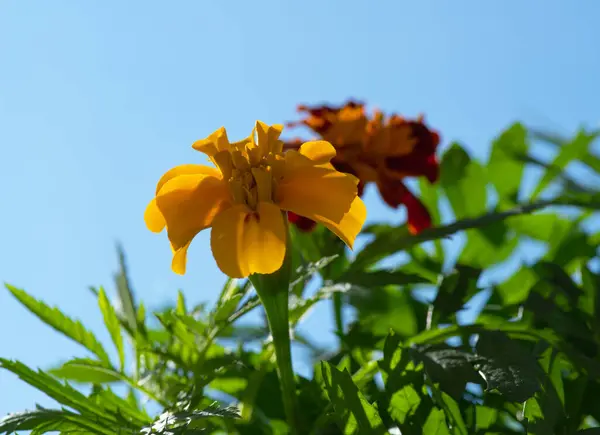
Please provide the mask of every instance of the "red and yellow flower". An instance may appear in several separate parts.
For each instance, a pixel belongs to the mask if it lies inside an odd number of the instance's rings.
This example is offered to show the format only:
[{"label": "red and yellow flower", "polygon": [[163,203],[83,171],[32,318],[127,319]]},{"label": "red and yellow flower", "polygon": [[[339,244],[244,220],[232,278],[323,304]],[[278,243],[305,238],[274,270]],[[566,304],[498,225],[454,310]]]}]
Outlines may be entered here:
[{"label": "red and yellow flower", "polygon": [[326,141],[305,142],[293,150],[283,151],[283,143],[279,138],[283,127],[279,125],[268,126],[258,120],[252,134],[244,140],[230,143],[223,127],[208,137],[193,144],[193,148],[207,155],[216,167],[193,164],[178,166],[165,173],[158,183],[155,196],[147,207],[144,218],[147,226],[152,232],[160,232],[166,227],[173,253],[172,270],[183,275],[186,269],[187,250],[196,234],[211,226],[211,248],[218,267],[226,274],[234,278],[246,277],[254,273],[269,274],[278,270],[283,264],[288,236],[285,213],[289,212],[323,224],[351,247],[366,218],[366,209],[358,194],[358,180],[355,176],[337,171],[330,163],[336,154],[335,148]]},{"label": "red and yellow flower", "polygon": [[[432,183],[438,179],[439,167],[435,154],[440,141],[438,134],[426,127],[422,116],[415,120],[408,120],[397,115],[385,116],[380,111],[375,111],[372,116],[368,116],[363,104],[351,101],[340,107],[322,106],[299,106],[298,110],[306,115],[301,121],[288,124],[291,126],[304,125],[308,127],[323,139],[331,143],[337,151],[331,162],[334,167],[340,171],[352,174],[359,178],[358,193],[362,194],[364,186],[368,183],[376,183],[383,200],[394,209],[403,204],[407,209],[409,230],[413,233],[417,233],[431,226],[431,218],[426,208],[421,202],[405,185],[403,181],[406,177],[424,176]],[[290,214],[290,221],[303,230],[310,230],[314,224],[304,218]],[[297,142],[286,143],[286,148],[295,149],[301,144]]]}]

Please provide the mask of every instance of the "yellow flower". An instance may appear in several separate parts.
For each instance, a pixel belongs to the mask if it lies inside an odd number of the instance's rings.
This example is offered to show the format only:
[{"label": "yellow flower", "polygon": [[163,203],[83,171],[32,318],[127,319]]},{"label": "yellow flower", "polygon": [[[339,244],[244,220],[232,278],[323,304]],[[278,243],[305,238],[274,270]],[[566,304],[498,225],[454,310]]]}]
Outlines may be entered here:
[{"label": "yellow flower", "polygon": [[332,145],[324,140],[304,143],[298,150],[283,151],[283,143],[279,138],[283,127],[279,125],[269,126],[257,120],[252,135],[242,141],[230,143],[223,127],[208,137],[193,144],[193,148],[206,154],[217,168],[193,164],[178,166],[165,173],[158,183],[155,196],[146,209],[144,219],[149,230],[159,233],[166,227],[173,252],[172,270],[179,274],[185,274],[187,250],[193,238],[202,230],[212,227],[211,248],[218,267],[231,278],[242,278],[254,273],[267,274],[273,273],[281,267],[285,257],[287,232],[285,212],[289,211],[321,223],[331,230],[351,248],[366,219],[366,208],[357,194],[358,178],[334,169],[330,162],[336,153]]}]

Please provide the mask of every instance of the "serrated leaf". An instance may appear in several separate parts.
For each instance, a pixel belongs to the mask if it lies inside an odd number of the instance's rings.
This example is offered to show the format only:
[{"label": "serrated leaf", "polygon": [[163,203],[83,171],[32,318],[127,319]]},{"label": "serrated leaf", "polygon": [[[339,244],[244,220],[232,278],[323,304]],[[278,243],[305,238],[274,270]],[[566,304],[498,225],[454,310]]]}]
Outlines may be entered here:
[{"label": "serrated leaf", "polygon": [[100,424],[104,424],[108,426],[119,422],[116,416],[100,408],[81,393],[67,384],[62,384],[46,373],[40,370],[36,372],[20,362],[7,360],[0,357],[0,368],[3,368],[11,372],[27,383],[63,405],[93,417]]},{"label": "serrated leaf", "polygon": [[120,322],[112,305],[108,299],[103,288],[99,288],[99,292],[98,301],[99,307],[103,315],[105,325],[117,350],[119,358],[121,371],[123,370],[125,363],[125,358],[123,340],[121,333],[121,329]]},{"label": "serrated leaf", "polygon": [[320,301],[329,299],[336,293],[347,293],[352,287],[348,284],[334,284],[336,285],[325,286],[321,288],[312,296],[308,298],[299,298],[294,295],[290,296],[289,309],[289,321],[291,324],[295,324],[305,317],[314,306],[314,305]]},{"label": "serrated leaf", "polygon": [[136,315],[137,309],[133,290],[130,283],[124,250],[120,244],[117,244],[117,251],[119,263],[119,271],[114,276],[115,281],[118,292],[120,303],[120,309],[123,317],[130,331],[134,332],[137,326],[136,319]]},{"label": "serrated leaf", "polygon": [[110,360],[104,348],[96,338],[93,333],[88,330],[78,321],[72,319],[63,313],[56,307],[53,308],[27,294],[24,290],[6,284],[6,288],[11,292],[16,299],[41,320],[54,329],[67,337],[83,346],[98,357],[103,362],[110,364]]},{"label": "serrated leaf", "polygon": [[325,361],[321,362],[321,369],[323,378],[329,399],[332,403],[336,414],[340,420],[345,423],[345,434],[367,435],[374,434],[386,434],[387,431],[375,407],[370,404],[359,391],[348,372],[344,371],[340,371],[335,367]]},{"label": "serrated leaf", "polygon": [[60,366],[49,370],[48,373],[60,378],[76,382],[100,384],[123,381],[123,375],[99,361],[89,359],[77,358],[66,362]]},{"label": "serrated leaf", "polygon": [[140,434],[157,435],[161,434],[168,435],[200,434],[205,432],[201,429],[206,429],[212,418],[227,419],[235,419],[239,418],[239,413],[237,409],[232,407],[226,408],[220,408],[215,404],[203,410],[189,411],[167,411],[160,415],[156,421],[140,430]]},{"label": "serrated leaf", "polygon": [[[93,417],[85,417],[67,410],[58,410],[39,408],[36,410],[10,414],[0,419],[0,433],[13,434],[18,430],[23,431],[27,430],[36,431],[41,434],[59,430],[63,433],[72,433],[110,435],[114,434],[114,429],[108,428],[101,425],[96,422]],[[82,432],[75,432],[78,430]]]},{"label": "serrated leaf", "polygon": [[216,309],[214,314],[214,318],[215,322],[219,322],[224,321],[230,317],[235,311],[239,303],[243,296],[242,294],[235,294],[228,299],[222,300],[220,304]]}]

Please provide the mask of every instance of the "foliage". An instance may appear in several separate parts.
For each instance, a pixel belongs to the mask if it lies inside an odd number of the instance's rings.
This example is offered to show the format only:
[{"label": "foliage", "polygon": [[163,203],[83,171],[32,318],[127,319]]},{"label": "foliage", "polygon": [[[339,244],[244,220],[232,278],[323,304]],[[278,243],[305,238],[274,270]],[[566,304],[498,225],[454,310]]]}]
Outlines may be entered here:
[{"label": "foliage", "polygon": [[[290,325],[294,330],[314,306],[334,297],[340,347],[324,353],[299,333],[292,334],[293,341],[314,351],[312,377],[295,376],[301,434],[519,434],[600,434],[600,278],[597,254],[599,234],[588,228],[600,205],[600,192],[571,177],[568,170],[573,163],[586,165],[595,178],[600,174],[600,159],[590,151],[598,133],[581,130],[571,141],[531,131],[516,123],[494,140],[489,163],[474,161],[460,144],[452,144],[442,155],[440,185],[421,184],[421,196],[435,225],[413,236],[405,225],[372,224],[362,232],[369,238],[363,248],[351,255],[329,233],[319,228],[309,234],[293,229],[295,275],[290,286]],[[288,434],[273,350],[266,324],[251,329],[238,321],[261,305],[249,280],[226,282],[212,311],[203,306],[188,307],[181,292],[174,307],[148,315],[133,291],[123,252],[119,247],[119,272],[115,275],[116,303],[101,288],[94,291],[117,357],[112,361],[106,347],[80,322],[30,296],[26,291],[7,284],[8,291],[41,321],[82,346],[87,353],[45,370],[34,370],[20,362],[0,357],[0,366],[55,400],[58,406],[11,414],[0,421],[0,433],[139,434]],[[540,258],[526,258],[515,270],[512,258],[532,241],[545,246]],[[555,147],[556,158],[542,163],[531,152],[531,143]],[[523,177],[532,166],[541,174],[536,185],[527,189]],[[341,303],[354,307],[354,319],[342,319]],[[314,295],[307,295],[307,284],[316,278],[322,286]],[[401,261],[390,258],[400,252],[405,254]],[[255,342],[254,351],[241,343]],[[482,307],[471,307],[477,299]],[[464,321],[465,310],[472,314]]]}]

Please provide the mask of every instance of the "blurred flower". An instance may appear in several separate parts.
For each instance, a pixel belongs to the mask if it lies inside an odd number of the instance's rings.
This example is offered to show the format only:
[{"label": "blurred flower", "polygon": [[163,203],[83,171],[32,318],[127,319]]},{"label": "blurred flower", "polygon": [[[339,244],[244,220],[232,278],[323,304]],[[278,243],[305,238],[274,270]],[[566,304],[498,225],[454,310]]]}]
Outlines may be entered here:
[{"label": "blurred flower", "polygon": [[[402,203],[407,209],[409,231],[417,233],[431,226],[431,218],[426,208],[417,197],[410,192],[403,182],[405,177],[424,176],[432,183],[437,180],[439,173],[438,163],[435,154],[440,141],[438,134],[425,126],[423,116],[411,121],[397,115],[385,116],[376,110],[371,117],[366,114],[364,104],[350,101],[341,107],[325,106],[299,106],[298,111],[305,114],[304,119],[288,124],[292,126],[305,125],[335,147],[337,152],[330,162],[337,170],[354,175],[359,178],[358,192],[361,196],[366,184],[371,182],[376,184],[383,200],[391,207],[396,208]],[[313,229],[305,219],[289,215],[290,220],[301,230]],[[300,141],[286,142],[286,148],[294,149],[301,145]]]},{"label": "blurred flower", "polygon": [[335,149],[325,141],[306,142],[296,149],[283,152],[283,142],[279,139],[282,129],[280,125],[268,126],[258,120],[252,134],[242,141],[230,143],[223,127],[208,137],[193,144],[193,148],[206,154],[217,168],[194,164],[178,166],[165,173],[158,183],[155,197],[148,206],[144,216],[147,227],[154,232],[161,232],[166,226],[173,253],[172,270],[180,274],[185,274],[187,250],[194,236],[204,229],[212,227],[211,248],[219,269],[231,277],[242,278],[254,273],[269,274],[278,270],[283,263],[286,249],[287,229],[284,213],[288,211],[324,224],[351,248],[366,218],[366,208],[357,194],[357,177],[334,170],[329,161],[335,156]]}]

